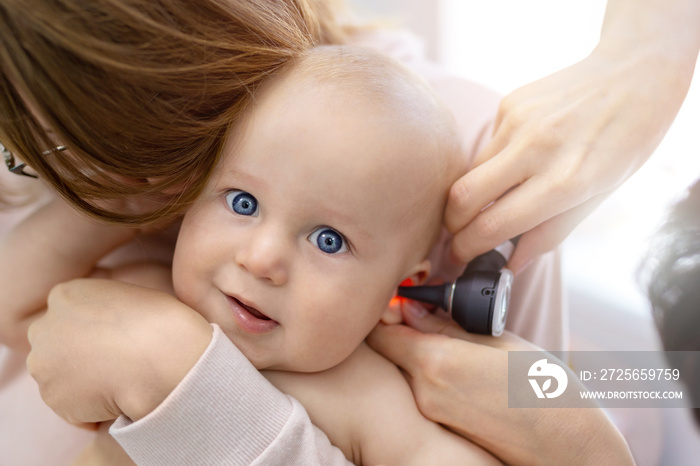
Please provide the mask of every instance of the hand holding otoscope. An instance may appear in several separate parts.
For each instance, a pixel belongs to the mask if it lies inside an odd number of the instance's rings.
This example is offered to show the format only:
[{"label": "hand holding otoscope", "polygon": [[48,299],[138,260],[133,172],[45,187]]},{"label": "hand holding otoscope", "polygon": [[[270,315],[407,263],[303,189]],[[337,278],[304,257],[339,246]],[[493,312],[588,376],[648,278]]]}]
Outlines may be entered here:
[{"label": "hand holding otoscope", "polygon": [[510,299],[510,294],[513,278],[512,272],[504,267],[511,256],[519,239],[518,236],[479,256],[470,262],[464,272],[455,282],[432,286],[398,287],[399,296],[431,304],[446,310],[457,323],[468,332],[473,333],[500,336],[504,330]]}]

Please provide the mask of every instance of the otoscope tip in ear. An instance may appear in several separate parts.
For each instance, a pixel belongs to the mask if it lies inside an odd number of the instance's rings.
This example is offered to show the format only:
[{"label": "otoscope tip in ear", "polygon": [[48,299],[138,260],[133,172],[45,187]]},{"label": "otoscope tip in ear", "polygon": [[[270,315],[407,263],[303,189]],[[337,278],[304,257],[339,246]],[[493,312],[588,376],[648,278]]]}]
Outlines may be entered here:
[{"label": "otoscope tip in ear", "polygon": [[398,289],[398,296],[434,305],[434,306],[446,309],[449,303],[446,300],[446,288],[452,284],[443,284],[445,285],[425,286],[400,286]]},{"label": "otoscope tip in ear", "polygon": [[497,336],[501,335],[505,326],[510,299],[510,294],[513,278],[511,271],[503,268],[512,254],[519,239],[515,237],[496,248],[474,259],[455,282],[436,286],[399,286],[397,295],[402,297],[434,305],[447,311],[460,326],[469,332]]}]

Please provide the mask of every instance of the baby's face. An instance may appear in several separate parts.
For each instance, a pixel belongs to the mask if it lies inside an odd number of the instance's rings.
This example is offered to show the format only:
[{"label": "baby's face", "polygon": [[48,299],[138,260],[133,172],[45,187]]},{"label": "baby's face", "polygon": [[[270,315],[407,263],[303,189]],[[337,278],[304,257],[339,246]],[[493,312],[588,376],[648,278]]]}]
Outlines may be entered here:
[{"label": "baby's face", "polygon": [[173,264],[174,285],[178,298],[202,314],[208,321],[216,323],[257,368],[310,372],[328,369],[348,357],[379,321],[400,282],[417,271],[416,236],[412,218],[424,214],[430,204],[419,184],[426,171],[412,166],[410,160],[423,156],[420,138],[398,121],[385,118],[371,106],[345,98],[339,98],[322,89],[289,92],[277,85],[264,94],[239,132],[229,138],[222,161],[199,199],[188,212],[181,227]]}]

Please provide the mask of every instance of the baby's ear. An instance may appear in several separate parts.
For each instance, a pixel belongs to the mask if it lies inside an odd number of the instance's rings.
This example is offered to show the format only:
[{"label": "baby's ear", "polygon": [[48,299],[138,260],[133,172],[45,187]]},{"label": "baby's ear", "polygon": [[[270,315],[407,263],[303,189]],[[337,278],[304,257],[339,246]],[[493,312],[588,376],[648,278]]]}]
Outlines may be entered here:
[{"label": "baby's ear", "polygon": [[431,270],[431,264],[430,260],[426,259],[415,265],[411,270],[409,275],[405,280],[411,280],[411,286],[415,286],[424,284],[428,278]]},{"label": "baby's ear", "polygon": [[[409,271],[409,275],[405,277],[399,286],[413,286],[422,285],[427,279],[429,275],[431,267],[430,261],[426,259],[415,266]],[[386,324],[397,324],[402,322],[402,317],[401,306],[405,299],[397,296],[395,290],[395,294],[382,316],[381,321]]]}]

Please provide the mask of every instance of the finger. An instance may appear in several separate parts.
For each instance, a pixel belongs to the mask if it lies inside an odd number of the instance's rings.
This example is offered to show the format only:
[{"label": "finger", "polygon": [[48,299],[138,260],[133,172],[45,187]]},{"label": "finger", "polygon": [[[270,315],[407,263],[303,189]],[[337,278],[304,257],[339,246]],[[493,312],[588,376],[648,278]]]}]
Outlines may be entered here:
[{"label": "finger", "polygon": [[471,223],[456,234],[452,242],[452,253],[459,261],[468,262],[478,255],[486,252],[507,240],[535,228],[536,226],[565,211],[577,204],[578,195],[571,188],[564,186],[558,181],[554,184],[548,180],[554,175],[547,178],[542,176],[531,178],[499,199],[493,204],[478,214]]},{"label": "finger", "polygon": [[501,116],[500,111],[493,124],[491,138],[478,154],[477,153],[472,161],[470,168],[472,169],[481,165],[495,156],[506,148],[510,139],[505,133],[500,126],[501,124]]},{"label": "finger", "polygon": [[31,318],[28,328],[27,333],[27,337],[30,347],[32,347],[34,342],[40,341],[42,337],[47,332],[46,328],[49,324],[49,318],[46,311],[41,311]]},{"label": "finger", "polygon": [[455,338],[461,338],[466,332],[458,326],[455,322],[448,318],[440,317],[430,313],[422,306],[418,303],[413,301],[406,301],[402,307],[402,313],[404,322],[409,326],[423,333],[440,334]]},{"label": "finger", "polygon": [[416,356],[417,349],[420,343],[420,332],[404,325],[386,325],[381,323],[377,325],[366,339],[367,343],[376,351],[406,371],[409,375],[413,374],[416,369]]},{"label": "finger", "polygon": [[488,143],[473,159],[471,167],[473,169],[487,162],[505,149],[510,141],[510,137],[506,136],[506,133],[501,126],[502,118],[500,110],[494,125],[492,138]]},{"label": "finger", "polygon": [[37,319],[29,325],[27,333],[27,336],[30,346],[33,346],[33,342],[35,342],[37,337],[37,332],[39,332],[39,330],[38,326],[41,321],[41,319]]},{"label": "finger", "polygon": [[491,346],[500,346],[498,339],[488,336],[468,333],[455,322],[450,319],[434,315],[428,312],[422,312],[414,307],[407,306],[402,307],[403,313],[404,321],[408,326],[426,334],[439,334],[444,336],[461,340],[465,342]]},{"label": "finger", "polygon": [[473,169],[454,183],[451,188],[448,197],[445,213],[445,225],[450,232],[455,233],[461,230],[466,226],[486,207],[513,187],[523,182],[527,176],[526,164],[519,159],[511,158],[501,153],[482,165]]},{"label": "finger", "polygon": [[[486,162],[505,149],[515,141],[530,133],[532,126],[538,124],[539,118],[541,102],[533,101],[526,96],[530,93],[518,89],[501,100],[493,127],[492,138],[483,150],[474,158],[472,167],[476,167]],[[538,100],[542,101],[542,96],[538,93]]]},{"label": "finger", "polygon": [[595,209],[611,193],[607,192],[595,196],[583,203],[539,225],[528,232],[522,235],[514,252],[506,266],[516,275],[526,268],[538,256],[552,250],[562,243],[575,227]]}]

